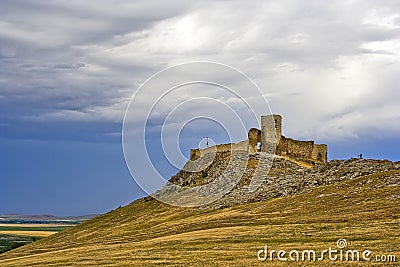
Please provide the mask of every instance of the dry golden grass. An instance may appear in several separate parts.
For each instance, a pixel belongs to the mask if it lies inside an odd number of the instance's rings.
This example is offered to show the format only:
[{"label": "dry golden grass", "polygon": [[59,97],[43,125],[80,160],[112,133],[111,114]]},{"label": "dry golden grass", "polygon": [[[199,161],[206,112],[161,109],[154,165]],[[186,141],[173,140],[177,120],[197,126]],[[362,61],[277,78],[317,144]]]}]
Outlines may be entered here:
[{"label": "dry golden grass", "polygon": [[19,236],[23,236],[42,237],[46,237],[56,233],[58,232],[44,231],[27,231],[23,230],[21,231],[15,230],[11,230],[9,231],[0,231],[0,234],[6,235]]},{"label": "dry golden grass", "polygon": [[[0,255],[0,266],[204,266],[368,266],[400,266],[400,189],[398,184],[391,183],[388,179],[400,175],[400,171],[391,171],[362,177],[314,189],[306,193],[254,203],[248,203],[218,210],[201,210],[168,206],[157,201],[141,199],[129,205],[33,243],[4,254]],[[397,262],[392,263],[368,262],[332,262],[327,260],[312,262],[279,262],[278,260],[261,262],[257,259],[257,252],[267,244],[271,249],[297,250],[312,249],[317,251],[336,247],[336,241],[340,238],[345,238],[348,242],[348,248],[361,250],[370,249],[374,254],[397,255]]]},{"label": "dry golden grass", "polygon": [[[314,167],[314,165],[310,163],[303,161],[302,161],[295,159],[292,158],[287,156],[278,156],[276,157],[281,157],[298,165],[305,168],[310,168]],[[316,161],[316,162],[321,163],[323,162]]]},{"label": "dry golden grass", "polygon": [[60,224],[52,223],[47,224],[42,224],[22,223],[24,224],[18,223],[13,223],[15,224],[9,223],[0,223],[0,227],[32,227],[36,228],[49,227],[58,227],[62,226],[69,227],[75,226],[77,224]]}]

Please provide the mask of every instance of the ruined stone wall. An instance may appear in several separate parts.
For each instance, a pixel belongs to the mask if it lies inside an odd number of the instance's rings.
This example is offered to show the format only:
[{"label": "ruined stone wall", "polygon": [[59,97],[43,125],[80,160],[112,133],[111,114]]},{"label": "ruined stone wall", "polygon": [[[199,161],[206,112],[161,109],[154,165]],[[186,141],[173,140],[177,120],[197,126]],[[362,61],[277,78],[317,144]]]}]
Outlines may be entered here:
[{"label": "ruined stone wall", "polygon": [[261,131],[255,128],[251,128],[248,133],[248,139],[238,143],[232,144],[223,144],[210,147],[203,149],[192,149],[190,153],[190,158],[193,160],[199,158],[208,153],[213,153],[225,151],[240,152],[246,151],[251,154],[261,152],[256,144],[261,143],[261,151],[269,154],[275,154],[285,156],[290,156],[301,159],[321,162],[326,163],[327,161],[327,145],[323,144],[314,144],[314,141],[301,141],[287,138],[282,135],[282,116],[274,114],[274,115],[261,116]]},{"label": "ruined stone wall", "polygon": [[202,149],[191,149],[190,152],[190,159],[193,160],[197,159],[201,157],[206,154],[211,153],[221,152],[228,151],[232,151],[233,153],[238,152],[245,152],[249,151],[249,144],[248,140],[244,140],[244,141],[237,143],[227,144],[223,144],[217,145]]},{"label": "ruined stone wall", "polygon": [[254,153],[259,152],[259,150],[257,146],[257,143],[262,143],[262,141],[261,130],[259,130],[255,128],[251,128],[248,133],[249,151],[249,153]]},{"label": "ruined stone wall", "polygon": [[195,160],[201,157],[201,153],[199,149],[190,149],[190,160]]},{"label": "ruined stone wall", "polygon": [[326,163],[327,161],[327,145],[325,144],[314,144],[311,157],[316,160]]},{"label": "ruined stone wall", "polygon": [[283,136],[281,136],[280,141],[277,147],[276,152],[277,155],[284,155],[297,157],[306,159],[311,158],[314,145],[314,141],[300,141],[289,138],[287,138]]},{"label": "ruined stone wall", "polygon": [[221,145],[217,145],[203,149],[200,150],[202,154],[203,153],[208,153],[218,151],[227,151],[231,150],[231,144],[219,144]]}]

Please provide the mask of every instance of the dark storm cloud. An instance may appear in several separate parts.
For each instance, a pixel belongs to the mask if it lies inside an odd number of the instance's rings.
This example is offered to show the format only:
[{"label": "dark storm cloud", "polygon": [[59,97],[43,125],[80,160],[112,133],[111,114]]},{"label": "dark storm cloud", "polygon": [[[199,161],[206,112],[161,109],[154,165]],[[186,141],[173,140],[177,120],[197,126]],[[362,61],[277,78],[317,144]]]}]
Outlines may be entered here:
[{"label": "dark storm cloud", "polygon": [[[232,1],[54,1],[4,1],[0,13],[0,106],[3,123],[44,121],[101,122],[108,123],[121,122],[128,100],[137,87],[152,74],[167,66],[191,60],[210,60],[232,65],[243,71],[256,81],[269,98],[273,110],[283,114],[288,120],[286,132],[298,136],[309,136],[310,132],[322,138],[340,138],[344,136],[356,136],[359,131],[374,127],[370,120],[362,119],[368,116],[381,121],[381,125],[392,125],[399,111],[393,96],[397,96],[397,77],[400,70],[399,35],[399,1],[345,1],[325,2],[283,1],[239,1]],[[392,126],[392,135],[400,130]]]},{"label": "dark storm cloud", "polygon": [[[89,51],[80,48],[84,46],[103,43],[119,43],[113,39],[125,34],[145,29],[158,21],[174,16],[186,9],[186,4],[182,3],[172,6],[162,1],[158,2],[138,1],[133,2],[121,1],[99,1],[95,3],[72,1],[63,2],[59,1],[10,1],[3,3],[0,12],[0,81],[2,100],[2,109],[7,111],[1,116],[15,116],[15,119],[24,119],[18,115],[27,115],[31,118],[40,117],[49,113],[60,114],[60,111],[66,110],[65,119],[68,119],[69,111],[80,111],[86,113],[96,107],[103,110],[118,101],[122,101],[122,107],[126,103],[127,97],[135,85],[131,77],[148,71],[146,66],[138,66],[134,64],[125,64],[123,73],[118,73],[118,68],[113,68],[112,64],[106,65],[97,65],[90,60],[91,56]],[[91,115],[93,120],[104,119],[104,115],[99,117],[95,113]],[[112,119],[121,119],[120,115]],[[58,119],[63,119],[61,115]]]}]

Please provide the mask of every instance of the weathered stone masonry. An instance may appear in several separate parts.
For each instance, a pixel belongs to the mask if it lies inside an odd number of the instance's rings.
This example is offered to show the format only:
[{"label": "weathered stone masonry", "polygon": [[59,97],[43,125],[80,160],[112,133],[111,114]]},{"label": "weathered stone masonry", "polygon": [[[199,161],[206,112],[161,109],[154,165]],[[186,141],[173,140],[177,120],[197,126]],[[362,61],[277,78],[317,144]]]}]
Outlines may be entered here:
[{"label": "weathered stone masonry", "polygon": [[[202,149],[192,149],[190,152],[190,158],[193,160],[198,158],[207,153],[222,151],[246,151],[249,153],[265,152],[271,154],[315,161],[325,163],[327,162],[327,144],[315,144],[314,141],[301,141],[286,137],[282,135],[282,117],[279,115],[274,114],[274,115],[261,116],[261,130],[255,128],[251,128],[248,133],[248,139],[239,143],[218,145]],[[258,147],[261,143],[261,148]]]}]

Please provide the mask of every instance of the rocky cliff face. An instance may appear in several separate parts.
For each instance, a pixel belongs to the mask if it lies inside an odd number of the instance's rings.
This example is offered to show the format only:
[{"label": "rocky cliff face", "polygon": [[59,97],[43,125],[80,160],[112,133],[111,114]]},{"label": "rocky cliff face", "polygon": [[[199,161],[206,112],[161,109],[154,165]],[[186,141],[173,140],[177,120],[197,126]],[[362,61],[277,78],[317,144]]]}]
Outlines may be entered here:
[{"label": "rocky cliff face", "polygon": [[[241,176],[240,180],[237,184],[229,193],[216,201],[201,208],[211,209],[231,206],[242,203],[260,201],[283,196],[304,192],[318,186],[327,185],[341,181],[348,180],[367,175],[373,175],[376,173],[387,173],[387,175],[383,175],[382,182],[388,184],[399,184],[400,180],[400,175],[394,171],[400,169],[400,162],[393,162],[386,160],[358,159],[340,160],[333,160],[325,164],[310,164],[279,156],[274,156],[269,158],[260,153],[248,154],[234,154],[236,160],[248,161],[244,171],[234,168],[229,171]],[[223,174],[228,165],[232,155],[228,152],[218,152],[213,160],[206,157],[201,160],[196,162],[196,169],[201,170],[196,172],[188,171],[188,166],[194,163],[189,161],[185,168],[170,179],[170,182],[186,187],[193,187],[206,184],[213,181]],[[251,183],[252,179],[257,179],[261,182],[256,190],[251,190]]]}]

